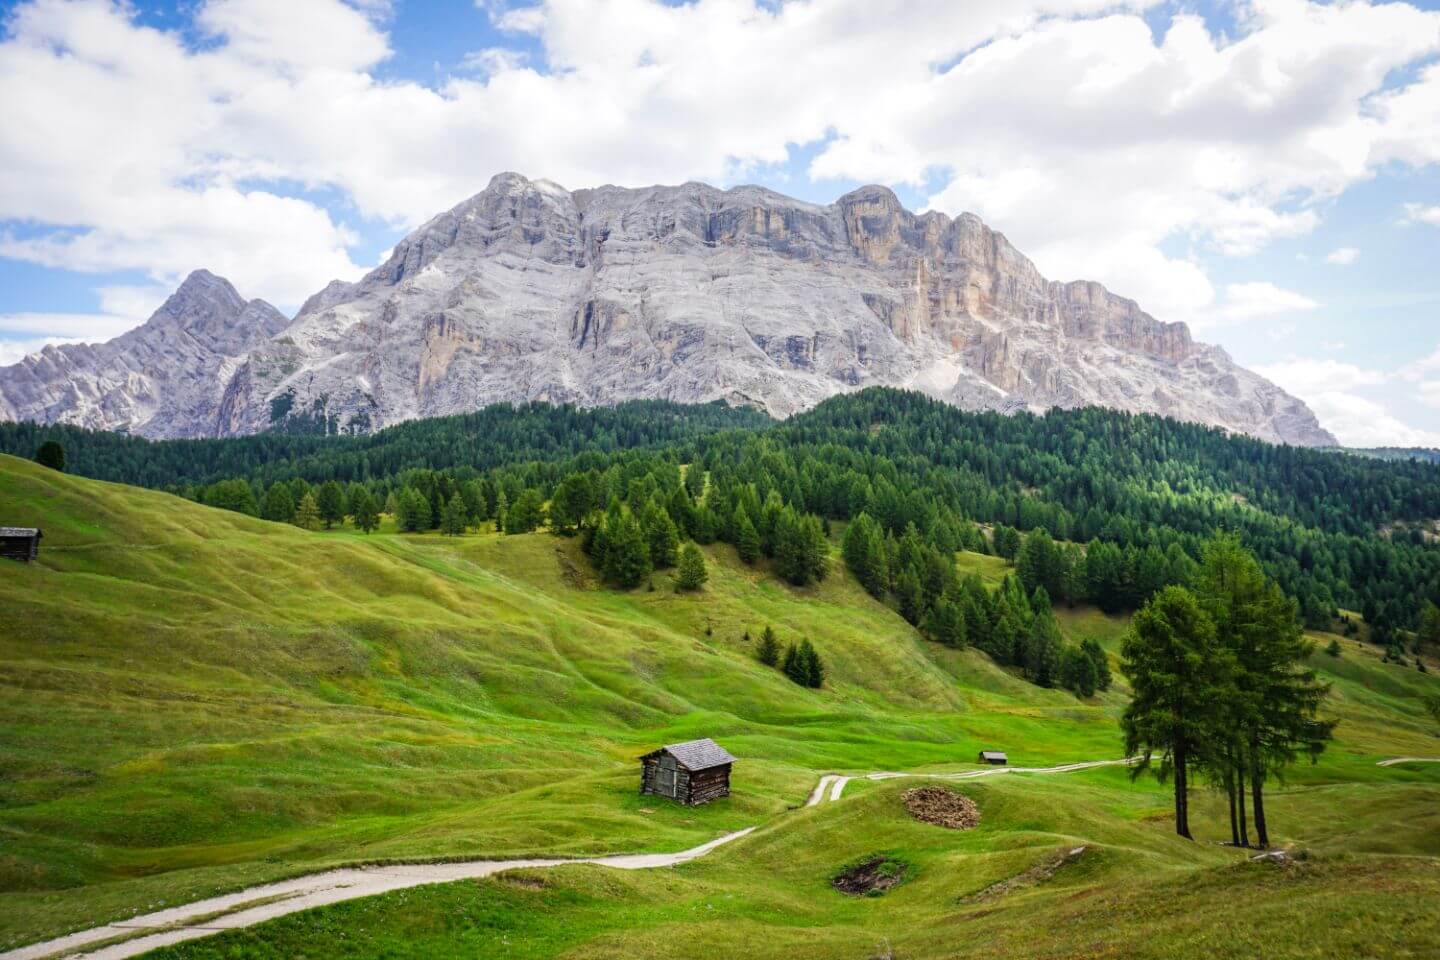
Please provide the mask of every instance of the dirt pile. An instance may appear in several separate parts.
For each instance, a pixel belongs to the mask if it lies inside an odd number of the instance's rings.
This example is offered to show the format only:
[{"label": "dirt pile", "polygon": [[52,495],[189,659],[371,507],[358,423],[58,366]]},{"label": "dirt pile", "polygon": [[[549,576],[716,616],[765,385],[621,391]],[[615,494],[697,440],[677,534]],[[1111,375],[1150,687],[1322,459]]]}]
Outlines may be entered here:
[{"label": "dirt pile", "polygon": [[832,879],[832,886],[840,892],[856,896],[881,894],[904,880],[909,868],[903,861],[883,856],[873,856],[848,867]]},{"label": "dirt pile", "polygon": [[940,786],[925,786],[908,790],[903,795],[903,800],[909,813],[917,820],[947,828],[964,830],[973,828],[980,823],[980,813],[975,803],[967,796]]}]

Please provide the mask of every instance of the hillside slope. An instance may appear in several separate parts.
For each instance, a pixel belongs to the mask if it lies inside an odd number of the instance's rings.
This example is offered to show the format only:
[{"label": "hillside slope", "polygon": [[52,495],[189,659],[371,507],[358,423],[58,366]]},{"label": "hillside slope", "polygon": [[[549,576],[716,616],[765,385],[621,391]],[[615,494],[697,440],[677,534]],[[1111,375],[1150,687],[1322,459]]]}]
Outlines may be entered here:
[{"label": "hillside slope", "polygon": [[[1089,703],[1023,683],[975,652],[935,648],[841,572],[817,587],[795,590],[735,561],[729,547],[710,548],[712,580],[700,596],[676,596],[660,576],[655,590],[621,594],[596,587],[574,543],[545,535],[461,537],[307,533],[147,491],[61,475],[0,456],[0,515],[46,529],[40,563],[0,569],[0,947],[221,889],[349,859],[680,849],[740,826],[768,825],[714,867],[722,887],[674,892],[665,880],[634,880],[643,900],[662,905],[805,870],[821,877],[856,845],[902,843],[888,807],[842,843],[842,823],[894,791],[857,782],[857,805],[788,816],[822,773],[964,764],[983,746],[1004,746],[1017,762],[1036,764],[1118,756],[1119,689]],[[1340,738],[1318,767],[1297,770],[1293,789],[1272,799],[1277,832],[1324,849],[1437,855],[1440,770],[1374,767],[1380,757],[1435,754],[1437,741],[1418,700],[1438,684],[1349,643],[1341,660],[1316,664],[1335,679]],[[1231,861],[1180,847],[1151,815],[1165,811],[1164,790],[1113,771],[1080,775],[1084,788],[996,784],[994,797],[1049,798],[983,843],[996,875],[1020,863],[1058,834],[1138,850],[1164,873]],[[634,757],[657,743],[713,735],[741,758],[732,799],[695,810],[642,801],[635,793]],[[740,635],[769,623],[786,639],[810,637],[830,667],[826,690],[806,691],[756,663]],[[1122,624],[1085,609],[1062,614],[1068,631],[1113,641]],[[963,863],[927,834],[917,853],[937,881]],[[873,929],[847,905],[824,923]],[[643,921],[619,940],[646,953]],[[811,830],[830,838],[801,854]]]}]

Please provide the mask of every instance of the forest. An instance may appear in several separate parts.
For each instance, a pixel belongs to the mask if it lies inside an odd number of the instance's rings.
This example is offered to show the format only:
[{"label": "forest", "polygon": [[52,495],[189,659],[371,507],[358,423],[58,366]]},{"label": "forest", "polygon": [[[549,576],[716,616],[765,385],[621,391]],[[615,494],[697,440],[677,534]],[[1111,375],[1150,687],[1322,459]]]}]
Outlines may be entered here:
[{"label": "forest", "polygon": [[[511,534],[547,527],[558,536],[578,536],[601,577],[620,589],[634,588],[677,561],[684,540],[732,542],[746,562],[770,562],[777,575],[798,586],[826,577],[833,523],[844,524],[841,554],[863,585],[933,637],[972,644],[1024,668],[1039,683],[1091,684],[1079,651],[1058,650],[1043,612],[1053,603],[1094,602],[1108,611],[1137,609],[1164,587],[1187,582],[1216,532],[1233,532],[1298,607],[1308,626],[1356,630],[1355,613],[1369,626],[1371,639],[1397,654],[1440,630],[1440,554],[1430,529],[1440,511],[1440,466],[1416,460],[1384,460],[1275,445],[1172,419],[1092,408],[1012,415],[962,411],[916,393],[876,387],[830,400],[780,423],[752,410],[641,401],[597,410],[534,404],[401,424],[364,437],[269,436],[156,442],[66,427],[0,424],[0,451],[28,457],[47,439],[63,445],[73,473],[165,489],[199,502],[302,525],[352,522],[369,530],[383,510],[405,530],[441,529],[455,534],[485,522]],[[995,553],[1015,563],[1016,576],[991,598],[959,576],[952,558],[958,550]]]}]

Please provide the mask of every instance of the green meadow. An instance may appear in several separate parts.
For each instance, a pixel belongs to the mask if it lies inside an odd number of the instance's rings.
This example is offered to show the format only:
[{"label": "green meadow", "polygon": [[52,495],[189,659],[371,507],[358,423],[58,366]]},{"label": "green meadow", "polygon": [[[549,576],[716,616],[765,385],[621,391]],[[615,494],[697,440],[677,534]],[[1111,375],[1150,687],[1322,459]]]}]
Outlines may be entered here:
[{"label": "green meadow", "polygon": [[[1120,956],[1427,957],[1440,953],[1440,764],[1376,767],[1387,756],[1440,756],[1440,731],[1421,704],[1440,682],[1351,639],[1312,660],[1334,687],[1327,713],[1341,723],[1319,764],[1299,767],[1267,800],[1274,835],[1305,859],[1264,865],[1218,843],[1229,836],[1222,793],[1197,791],[1197,844],[1172,836],[1167,788],[1114,767],[1052,777],[1010,775],[956,784],[981,806],[981,826],[959,833],[912,821],[899,796],[923,780],[852,781],[840,803],[801,808],[821,773],[968,769],[980,748],[1000,748],[1026,767],[1120,757],[1124,681],[1090,701],[1034,686],[975,652],[934,646],[860,588],[839,563],[823,584],[796,590],[719,544],[706,548],[711,580],[699,594],[677,595],[665,574],[630,594],[600,587],[575,542],[541,533],[509,537],[306,531],[197,505],[162,493],[62,475],[0,456],[0,520],[44,527],[40,562],[0,570],[0,950],[257,882],[347,863],[407,859],[675,851],[751,825],[756,832],[680,869],[627,873],[582,865],[416,889],[315,910],[163,951],[173,957],[635,957],[673,954],[765,957]],[[710,735],[738,757],[732,797],[697,809],[637,796],[637,756],[659,743]],[[768,623],[786,640],[811,639],[828,667],[823,690],[802,689],[754,659],[752,638]],[[882,852],[910,865],[906,880],[880,897],[846,897],[828,884],[843,865]],[[1125,622],[1083,607],[1057,611],[1069,638],[1096,637],[1114,658]],[[959,566],[993,584],[1007,572],[999,559],[964,553]]]}]

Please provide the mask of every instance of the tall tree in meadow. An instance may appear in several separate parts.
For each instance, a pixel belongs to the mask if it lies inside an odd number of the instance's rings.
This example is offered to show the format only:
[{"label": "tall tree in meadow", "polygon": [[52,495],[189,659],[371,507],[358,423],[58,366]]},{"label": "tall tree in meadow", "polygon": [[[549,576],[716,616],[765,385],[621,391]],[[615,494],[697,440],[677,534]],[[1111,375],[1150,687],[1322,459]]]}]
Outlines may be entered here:
[{"label": "tall tree in meadow", "polygon": [[679,546],[679,532],[674,521],[664,507],[656,500],[652,499],[643,509],[640,516],[640,524],[649,548],[652,567],[663,568],[673,567],[677,563]]},{"label": "tall tree in meadow", "polygon": [[[1179,835],[1192,840],[1188,816],[1189,779],[1192,767],[1205,759],[1208,746],[1216,740],[1225,718],[1223,704],[1233,695],[1232,660],[1227,649],[1218,641],[1215,624],[1192,593],[1181,587],[1168,587],[1156,594],[1136,615],[1121,645],[1122,670],[1132,686],[1132,697],[1121,718],[1127,755],[1142,754],[1142,761],[1132,770],[1132,776],[1152,767],[1161,783],[1173,778],[1175,830]],[[1158,767],[1152,763],[1158,753]]]},{"label": "tall tree in meadow", "polygon": [[397,519],[399,529],[403,532],[420,532],[429,528],[430,516],[430,503],[423,494],[412,488],[405,488],[400,497]]},{"label": "tall tree in meadow", "polygon": [[442,515],[441,529],[442,535],[459,536],[464,534],[468,523],[468,512],[463,497],[457,491],[447,504]]},{"label": "tall tree in meadow", "polygon": [[757,658],[762,664],[772,667],[776,666],[780,663],[781,653],[781,648],[773,627],[767,625],[764,629],[759,640],[756,654]]},{"label": "tall tree in meadow", "polygon": [[338,523],[343,524],[346,509],[344,490],[337,481],[331,480],[322,485],[316,497],[316,504],[321,519],[326,529],[330,529],[333,524]]},{"label": "tall tree in meadow", "polygon": [[362,487],[350,497],[350,509],[356,528],[367,534],[378,528],[380,520],[378,505],[374,496],[366,489]]},{"label": "tall tree in meadow", "polygon": [[544,520],[543,499],[539,491],[532,488],[526,488],[505,511],[503,528],[505,533],[511,535],[529,533],[537,529]]},{"label": "tall tree in meadow", "polygon": [[698,547],[693,543],[686,543],[680,552],[678,567],[675,578],[676,589],[680,591],[695,591],[700,589],[708,579],[708,573],[703,555]]},{"label": "tall tree in meadow", "polygon": [[322,524],[315,496],[310,493],[306,493],[298,505],[294,517],[294,524],[302,529],[309,530],[318,530]]},{"label": "tall tree in meadow", "polygon": [[653,570],[649,545],[638,522],[629,513],[620,513],[611,523],[608,517],[605,541],[605,565],[603,571],[606,579],[619,586],[628,589],[638,586],[648,578]]},{"label": "tall tree in meadow", "polygon": [[1296,601],[1286,596],[1233,535],[1219,535],[1206,545],[1194,583],[1201,602],[1216,626],[1217,638],[1234,663],[1234,692],[1226,702],[1228,739],[1226,746],[1234,772],[1227,784],[1242,792],[1248,780],[1257,839],[1261,847],[1269,845],[1264,801],[1264,786],[1269,776],[1279,776],[1304,753],[1314,762],[1331,738],[1334,723],[1318,718],[1329,689],[1304,662],[1314,650],[1304,636]]}]

